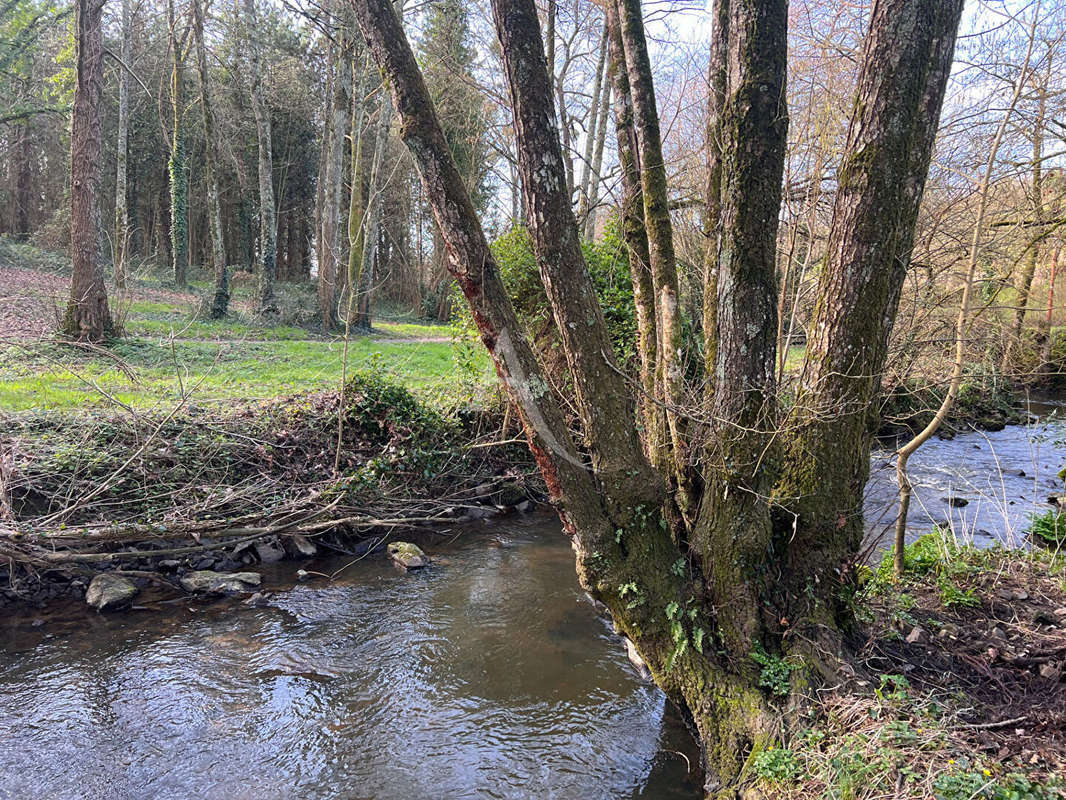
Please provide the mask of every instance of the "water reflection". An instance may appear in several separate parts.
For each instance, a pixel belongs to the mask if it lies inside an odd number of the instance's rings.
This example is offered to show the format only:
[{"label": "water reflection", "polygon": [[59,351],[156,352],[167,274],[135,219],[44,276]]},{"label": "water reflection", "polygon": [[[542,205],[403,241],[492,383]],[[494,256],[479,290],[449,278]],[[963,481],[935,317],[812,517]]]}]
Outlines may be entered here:
[{"label": "water reflection", "polygon": [[405,798],[696,798],[700,792],[679,751],[696,761],[693,745],[659,691],[636,678],[617,639],[577,587],[570,550],[552,517],[520,517],[492,530],[500,548],[473,533],[435,549],[446,563],[406,576],[373,559],[359,563],[334,584],[302,584],[274,596],[268,608],[180,606],[108,617],[71,610],[36,627],[32,618],[7,621],[0,659],[0,797],[99,798]]}]

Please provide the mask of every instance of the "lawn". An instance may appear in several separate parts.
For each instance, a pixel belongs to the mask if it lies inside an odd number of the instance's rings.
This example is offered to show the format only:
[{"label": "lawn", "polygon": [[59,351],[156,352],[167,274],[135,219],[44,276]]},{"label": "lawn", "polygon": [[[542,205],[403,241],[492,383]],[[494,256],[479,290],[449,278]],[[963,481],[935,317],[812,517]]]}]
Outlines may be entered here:
[{"label": "lawn", "polygon": [[[49,342],[7,347],[0,370],[0,409],[14,410],[101,407],[119,404],[141,409],[170,407],[187,395],[199,405],[235,400],[258,400],[339,386],[344,358],[344,340],[207,341],[136,336],[116,341],[105,353],[79,350]],[[377,341],[372,336],[351,339],[348,356],[348,372],[373,366],[392,374],[420,394],[430,398],[454,393],[463,386],[451,342]],[[490,381],[487,357],[480,357],[465,382],[483,384]]]}]

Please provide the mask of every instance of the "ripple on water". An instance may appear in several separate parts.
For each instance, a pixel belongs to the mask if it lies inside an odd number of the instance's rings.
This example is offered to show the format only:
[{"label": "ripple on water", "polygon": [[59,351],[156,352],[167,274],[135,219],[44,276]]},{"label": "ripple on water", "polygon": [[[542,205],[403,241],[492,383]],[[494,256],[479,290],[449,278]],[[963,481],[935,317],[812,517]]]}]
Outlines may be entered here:
[{"label": "ripple on water", "polygon": [[44,628],[64,631],[50,640],[9,637],[11,646],[0,652],[0,798],[157,798],[404,798],[696,798],[699,787],[686,779],[683,761],[665,751],[693,749],[660,691],[636,680],[619,643],[578,589],[569,546],[550,517],[511,519],[505,531],[493,530],[503,547],[487,548],[473,536],[447,547],[448,563],[419,573],[402,574],[371,558],[350,568],[333,584],[301,584],[275,596],[266,608],[238,606],[175,614],[81,615],[74,626],[51,621]]}]

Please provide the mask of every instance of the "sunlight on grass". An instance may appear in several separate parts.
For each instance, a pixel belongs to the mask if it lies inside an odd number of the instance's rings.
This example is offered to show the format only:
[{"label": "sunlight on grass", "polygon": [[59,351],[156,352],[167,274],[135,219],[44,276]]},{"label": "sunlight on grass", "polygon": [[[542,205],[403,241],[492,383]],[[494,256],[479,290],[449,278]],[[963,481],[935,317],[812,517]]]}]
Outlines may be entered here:
[{"label": "sunlight on grass", "polygon": [[[171,406],[180,400],[183,392],[191,392],[195,403],[216,403],[231,400],[258,400],[336,387],[342,372],[343,341],[212,342],[183,340],[161,341],[132,337],[115,343],[109,351],[134,375],[132,380],[118,364],[105,357],[45,344],[14,357],[8,352],[0,369],[0,408],[14,410],[106,407],[113,404],[107,395],[138,409]],[[460,381],[451,342],[380,343],[366,337],[351,341],[349,352],[349,372],[375,363],[416,392],[432,396],[453,393]],[[486,385],[492,381],[487,357],[479,353],[475,382]]]}]

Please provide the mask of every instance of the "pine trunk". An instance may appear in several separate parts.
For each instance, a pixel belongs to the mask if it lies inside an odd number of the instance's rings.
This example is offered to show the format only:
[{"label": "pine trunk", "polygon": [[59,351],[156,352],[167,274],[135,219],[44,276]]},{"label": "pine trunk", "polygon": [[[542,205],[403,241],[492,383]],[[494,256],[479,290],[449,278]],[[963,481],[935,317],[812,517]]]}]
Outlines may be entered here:
[{"label": "pine trunk", "polygon": [[103,73],[102,0],[78,0],[75,4],[75,39],[76,57],[75,86],[71,134],[71,240],[72,270],[71,293],[62,326],[63,333],[70,338],[97,342],[106,339],[113,331],[102,267],[99,260],[97,227],[100,173],[101,129],[99,105]]}]

